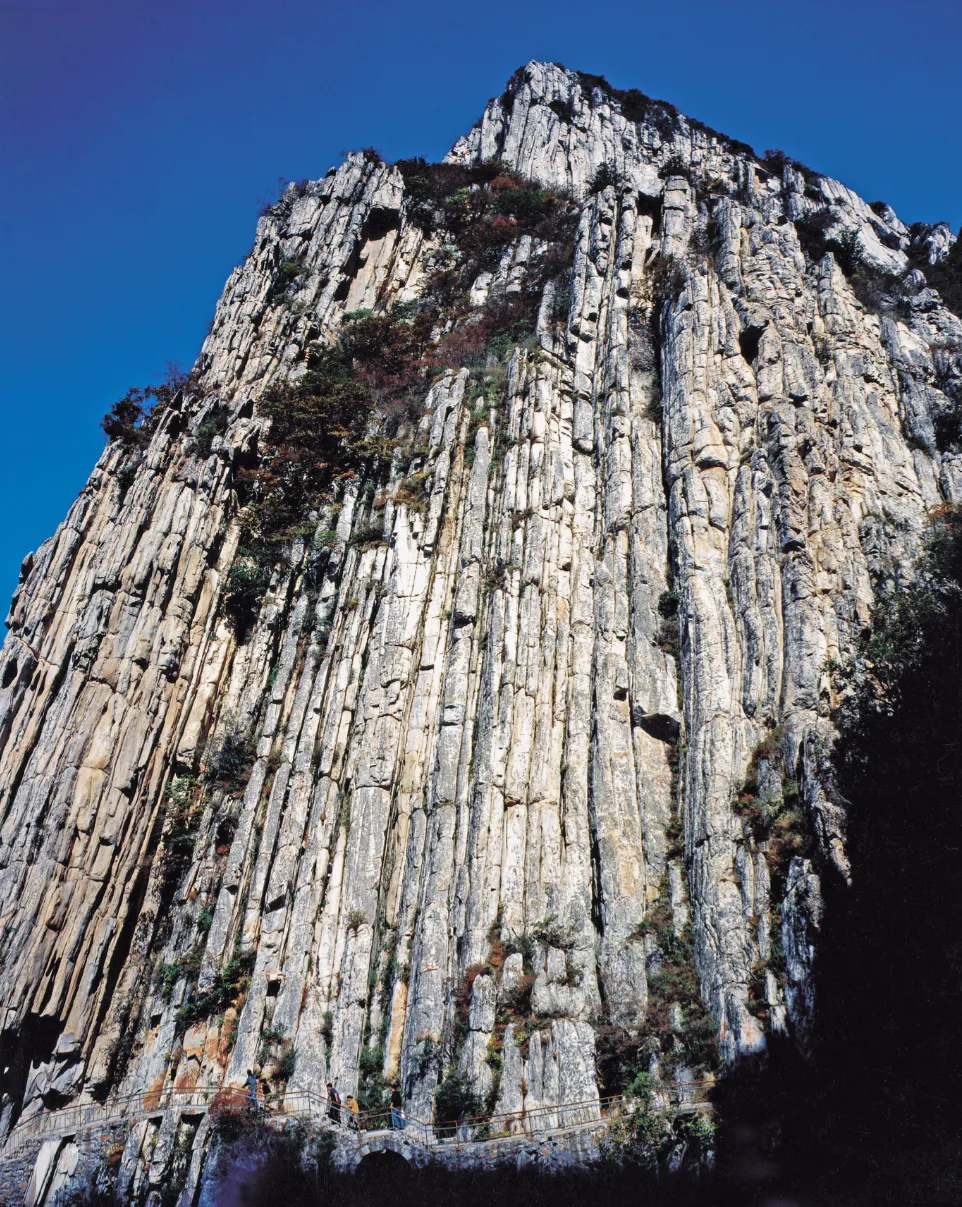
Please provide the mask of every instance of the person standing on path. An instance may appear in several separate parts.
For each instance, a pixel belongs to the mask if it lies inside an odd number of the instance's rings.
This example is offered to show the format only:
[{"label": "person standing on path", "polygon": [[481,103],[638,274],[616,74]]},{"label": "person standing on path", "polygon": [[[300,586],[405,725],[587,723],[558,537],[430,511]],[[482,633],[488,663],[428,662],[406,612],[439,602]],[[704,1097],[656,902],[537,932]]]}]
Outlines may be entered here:
[{"label": "person standing on path", "polygon": [[258,1104],[258,1087],[257,1080],[252,1070],[248,1068],[246,1080],[251,1111],[256,1111]]},{"label": "person standing on path", "polygon": [[333,1083],[328,1082],[327,1087],[329,1106],[329,1116],[334,1124],[338,1125],[341,1120],[340,1106],[341,1102],[340,1096]]},{"label": "person standing on path", "polygon": [[402,1107],[402,1099],[398,1084],[393,1084],[391,1088],[390,1109],[392,1127],[396,1129],[401,1130],[405,1128],[406,1124]]},{"label": "person standing on path", "polygon": [[359,1120],[360,1108],[357,1099],[352,1095],[348,1095],[346,1099],[346,1106],[349,1113],[348,1118],[348,1125],[352,1130],[359,1131]]}]

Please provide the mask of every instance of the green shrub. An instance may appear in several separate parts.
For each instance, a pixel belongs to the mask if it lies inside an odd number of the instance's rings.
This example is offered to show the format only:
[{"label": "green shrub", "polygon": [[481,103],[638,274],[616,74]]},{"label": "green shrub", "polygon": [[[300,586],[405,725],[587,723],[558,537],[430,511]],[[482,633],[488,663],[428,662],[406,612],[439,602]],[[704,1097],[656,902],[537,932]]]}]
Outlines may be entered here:
[{"label": "green shrub", "polygon": [[640,1099],[644,1106],[648,1106],[657,1084],[656,1078],[647,1070],[638,1071],[630,1082],[625,1086],[624,1093],[630,1097]]},{"label": "green shrub", "polygon": [[276,1075],[279,1081],[288,1082],[293,1075],[296,1065],[296,1055],[293,1046],[289,1043],[283,1050],[277,1062]]},{"label": "green shrub", "polygon": [[646,271],[650,281],[653,300],[657,306],[675,304],[687,282],[687,273],[684,263],[675,256],[663,256],[659,253],[649,261]]},{"label": "green shrub", "polygon": [[666,179],[673,176],[680,176],[690,181],[692,177],[692,171],[689,163],[681,156],[677,154],[672,154],[659,169],[659,175]]},{"label": "green shrub", "polygon": [[114,403],[101,422],[101,426],[108,439],[117,439],[129,446],[143,445],[149,437],[148,429],[142,426],[147,413],[144,405],[148,392],[132,387],[125,396]]},{"label": "green shrub", "polygon": [[435,1091],[434,1102],[435,1134],[440,1139],[452,1136],[456,1133],[457,1122],[463,1118],[475,1118],[484,1114],[484,1104],[474,1089],[473,1084],[464,1074],[450,1071]]},{"label": "green shrub", "polygon": [[256,956],[256,952],[236,947],[229,962],[217,973],[211,986],[201,994],[191,993],[176,1015],[181,1026],[188,1026],[222,1012],[248,987]]},{"label": "green shrub", "polygon": [[608,187],[620,188],[623,183],[623,177],[611,162],[603,162],[596,170],[589,184],[589,194],[598,194]]},{"label": "green shrub", "polygon": [[382,1045],[367,1045],[362,1048],[359,1059],[359,1074],[358,1101],[364,1111],[372,1112],[386,1110],[390,1100],[390,1087],[383,1077],[384,1050]]},{"label": "green shrub", "polygon": [[146,444],[154,425],[156,416],[162,413],[178,393],[195,388],[197,384],[196,372],[185,373],[176,364],[169,364],[163,382],[142,387],[131,387],[123,397],[115,402],[101,422],[101,427],[109,439],[117,439],[128,446],[137,447]]},{"label": "green shrub", "polygon": [[290,286],[300,274],[302,270],[299,261],[287,259],[281,262],[278,266],[267,294],[266,301],[270,305],[282,300]]},{"label": "green shrub", "polygon": [[569,928],[563,927],[553,913],[531,929],[531,937],[537,942],[545,946],[556,948],[567,952],[572,950],[575,945],[575,940]]},{"label": "green shrub", "polygon": [[491,205],[493,213],[513,217],[521,224],[527,227],[535,226],[550,216],[557,203],[557,199],[550,191],[534,187],[520,187],[502,191],[496,195]]},{"label": "green shrub", "polygon": [[224,433],[229,425],[229,411],[226,407],[216,406],[210,410],[194,433],[194,450],[197,456],[205,459],[211,454],[213,440]]},{"label": "green shrub", "polygon": [[[403,504],[411,511],[422,515],[427,509],[427,499],[426,484],[429,475],[426,471],[410,475],[400,481],[392,500],[396,504]],[[383,529],[380,537],[383,537]]]},{"label": "green shrub", "polygon": [[249,776],[254,752],[253,743],[249,736],[236,729],[229,729],[222,737],[208,763],[207,776],[210,781],[217,783],[230,790],[236,790],[244,784]]},{"label": "green shrub", "polygon": [[698,1143],[707,1148],[714,1144],[716,1128],[711,1117],[699,1110],[677,1116],[677,1132],[689,1140]]},{"label": "green shrub", "polygon": [[192,860],[197,828],[200,822],[202,810],[199,802],[195,800],[196,779],[190,775],[171,778],[166,787],[163,801],[164,825],[162,836],[163,843],[160,860],[164,896],[168,896],[187,870]]},{"label": "green shrub", "polygon": [[260,603],[271,579],[271,568],[262,559],[264,550],[247,546],[239,547],[222,587],[222,598],[225,609],[237,623],[247,622]]},{"label": "green shrub", "polygon": [[640,1029],[629,1029],[608,1024],[596,1025],[595,1058],[601,1096],[606,1097],[629,1092],[628,1088],[642,1075],[647,1076],[647,1070],[650,1060],[648,1036]]}]

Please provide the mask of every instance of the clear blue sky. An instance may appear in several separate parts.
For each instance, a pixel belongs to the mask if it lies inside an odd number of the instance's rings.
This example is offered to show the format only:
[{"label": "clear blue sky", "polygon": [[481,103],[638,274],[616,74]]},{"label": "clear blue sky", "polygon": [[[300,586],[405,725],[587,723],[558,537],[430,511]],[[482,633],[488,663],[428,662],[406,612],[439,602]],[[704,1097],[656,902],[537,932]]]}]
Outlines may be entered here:
[{"label": "clear blue sky", "polygon": [[192,362],[225,277],[250,246],[259,203],[274,196],[277,178],[319,177],[348,149],[374,144],[388,159],[417,154],[439,159],[516,67],[532,58],[554,60],[673,102],[683,111],[761,150],[773,146],[893,207],[904,220],[961,222],[962,7],[957,0],[669,0],[486,0],[482,3],[278,0],[2,0],[0,4],[3,271],[2,368],[3,467],[0,481],[0,616],[13,590],[21,558],[54,531],[102,448],[99,417],[129,386],[155,380],[169,361]]}]

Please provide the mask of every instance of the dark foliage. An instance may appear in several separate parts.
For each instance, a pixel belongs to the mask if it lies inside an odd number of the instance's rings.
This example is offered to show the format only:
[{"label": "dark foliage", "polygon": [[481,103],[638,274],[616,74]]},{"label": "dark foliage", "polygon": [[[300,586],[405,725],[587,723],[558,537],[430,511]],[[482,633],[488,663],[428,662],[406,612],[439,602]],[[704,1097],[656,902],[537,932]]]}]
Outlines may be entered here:
[{"label": "dark foliage", "polygon": [[[303,178],[298,181],[290,181],[284,177],[277,177],[276,196],[271,200],[261,203],[259,210],[260,216],[283,216],[290,207],[290,203],[306,194],[311,183],[309,179]],[[286,192],[293,185],[290,193]]]},{"label": "dark foliage", "polygon": [[247,631],[271,578],[271,563],[270,552],[262,541],[239,547],[225,579],[222,595],[222,601],[226,612],[239,631]]},{"label": "dark foliage", "polygon": [[256,512],[256,542],[250,542],[245,552],[246,564],[238,567],[236,584],[228,582],[228,595],[246,608],[267,585],[260,567],[270,567],[276,559],[270,548],[271,543],[288,540],[294,529],[321,503],[335,476],[351,473],[391,455],[391,442],[368,431],[374,415],[386,416],[403,402],[407,391],[417,384],[425,367],[422,357],[430,329],[430,319],[423,315],[410,320],[392,315],[361,314],[347,322],[338,344],[316,346],[309,354],[307,372],[296,382],[264,391],[260,410],[273,422],[257,468],[244,470],[237,476]]},{"label": "dark foliage", "polygon": [[[427,230],[444,229],[456,249],[427,283],[422,301],[395,306],[387,315],[361,311],[345,316],[339,340],[309,349],[306,372],[295,381],[266,390],[259,409],[272,422],[254,464],[241,467],[235,482],[249,518],[242,545],[224,583],[222,601],[238,632],[247,633],[287,542],[306,533],[318,509],[331,498],[339,478],[380,472],[395,448],[392,433],[412,415],[433,375],[450,365],[477,364],[505,356],[512,346],[531,337],[545,284],[568,273],[577,208],[567,198],[534,185],[496,163],[465,167],[414,159],[397,164],[405,179],[407,212]],[[507,247],[525,233],[540,242],[521,293],[494,299],[478,310],[466,305],[465,290],[485,267],[495,267]],[[281,262],[270,293],[280,299],[299,272],[297,261]],[[423,481],[406,480],[404,501],[413,506],[423,505]],[[441,320],[453,328],[439,344],[433,337]],[[200,428],[197,437],[200,449],[214,436]]]},{"label": "dark foliage", "polygon": [[208,763],[207,776],[211,782],[217,783],[230,790],[235,790],[245,783],[249,775],[254,752],[253,743],[248,736],[236,730],[228,730],[221,739]]},{"label": "dark foliage", "polygon": [[194,372],[186,372],[177,364],[169,362],[163,382],[142,387],[131,387],[123,397],[115,402],[101,421],[101,427],[109,439],[117,439],[130,447],[138,447],[147,443],[157,417],[165,410],[178,393],[195,389],[198,383]]},{"label": "dark foliage", "polygon": [[670,139],[679,127],[678,109],[670,102],[653,99],[637,89],[620,90],[612,86],[604,76],[577,72],[582,87],[593,101],[596,90],[617,106],[627,120],[636,123],[646,122],[653,125],[663,139]]},{"label": "dark foliage", "polygon": [[542,242],[570,241],[578,211],[568,198],[554,191],[543,189],[495,163],[468,168],[451,165],[423,164],[428,177],[414,176],[408,202],[410,215],[427,230],[444,229],[458,246],[458,257],[443,289],[437,279],[428,290],[436,304],[447,308],[458,302],[460,293],[482,270],[494,270],[507,245],[527,234]]},{"label": "dark foliage", "polygon": [[[962,808],[962,510],[946,506],[935,515],[918,582],[881,611],[862,641],[860,654],[843,679],[851,693],[838,713],[841,735],[837,751],[839,793],[848,800],[854,888],[838,915],[825,973],[827,1006],[837,1020],[824,1049],[854,1076],[850,1092],[865,1105],[865,1124],[876,1140],[877,1159],[895,1162],[900,1177],[907,1178],[914,1163],[927,1178],[939,1171],[946,1199],[955,1199],[962,1184],[962,1159],[948,1113],[962,1086],[962,1037],[958,1009],[962,994]],[[938,1197],[932,1184],[927,1193],[914,1192],[914,1202]]]},{"label": "dark foliage", "polygon": [[[235,1195],[230,1201],[241,1201],[249,1207],[275,1207],[279,1201],[287,1207],[314,1207],[319,1203],[337,1203],[346,1207],[376,1207],[379,1203],[398,1207],[424,1207],[424,1203],[468,1207],[580,1207],[594,1199],[632,1204],[643,1202],[658,1207],[698,1207],[719,1202],[708,1186],[704,1186],[686,1169],[671,1175],[629,1161],[623,1168],[612,1165],[547,1175],[538,1169],[506,1167],[490,1171],[452,1172],[436,1165],[416,1170],[395,1153],[375,1153],[363,1160],[356,1174],[337,1174],[321,1152],[321,1158],[304,1158],[304,1151],[296,1141],[284,1143],[252,1131],[253,1141],[238,1140],[218,1161],[223,1186],[233,1184]],[[236,1161],[241,1171],[232,1175],[231,1164]],[[308,1139],[308,1145],[325,1142]],[[253,1148],[256,1160],[249,1159]]]},{"label": "dark foliage", "polygon": [[468,1078],[457,1072],[450,1072],[435,1092],[434,1101],[435,1129],[440,1138],[455,1134],[457,1120],[475,1118],[484,1114],[484,1104],[474,1090],[472,1084]]},{"label": "dark foliage", "polygon": [[817,264],[829,251],[847,278],[854,293],[866,310],[877,313],[901,310],[904,300],[903,281],[900,275],[879,271],[863,255],[858,231],[852,229],[829,233],[835,221],[831,210],[822,210],[796,220],[794,225],[802,248],[809,260]]},{"label": "dark foliage", "polygon": [[589,185],[589,193],[596,194],[611,186],[618,188],[623,184],[623,178],[614,165],[608,162],[604,162],[597,169]]},{"label": "dark foliage", "polygon": [[490,301],[473,313],[459,326],[441,340],[437,350],[437,357],[440,364],[454,366],[474,366],[486,364],[488,357],[502,358],[512,346],[533,337],[539,296],[531,293],[520,293]]},{"label": "dark foliage", "polygon": [[145,443],[148,437],[148,431],[142,426],[145,416],[148,412],[151,395],[151,388],[143,389],[132,387],[125,396],[115,402],[101,422],[101,427],[109,439],[118,439],[127,444],[134,445]]},{"label": "dark foliage", "polygon": [[502,174],[501,166],[496,163],[465,166],[453,164],[427,162],[423,157],[400,160],[395,164],[404,179],[410,217],[428,233],[443,225],[447,199],[459,191],[475,185],[484,185]]},{"label": "dark foliage", "polygon": [[202,458],[208,457],[212,449],[213,440],[225,432],[229,424],[229,409],[219,405],[212,407],[194,433],[194,446],[196,454]]},{"label": "dark foliage", "polygon": [[172,779],[165,789],[164,812],[163,849],[161,859],[163,888],[167,896],[179,882],[190,865],[193,855],[195,837],[201,811],[195,797],[195,782],[193,777],[185,776]]},{"label": "dark foliage", "polygon": [[669,157],[659,169],[659,175],[666,179],[673,176],[680,176],[690,181],[692,176],[690,165],[682,156],[676,154]]},{"label": "dark foliage", "polygon": [[642,1032],[600,1023],[596,1028],[595,1056],[600,1096],[607,1097],[622,1094],[640,1071],[647,1068],[650,1057],[648,1038]]},{"label": "dark foliage", "polygon": [[731,137],[694,118],[687,117],[686,121],[691,129],[702,132],[708,137],[716,140],[734,154],[739,154],[751,159],[757,158],[753,147],[749,144]]},{"label": "dark foliage", "polygon": [[835,221],[835,217],[830,210],[822,210],[798,219],[794,223],[802,249],[812,262],[817,263],[830,251],[844,272],[849,276],[854,272],[858,262],[857,236],[853,244],[853,237],[847,232],[840,234],[828,234]]},{"label": "dark foliage", "polygon": [[284,260],[279,263],[267,295],[266,300],[268,305],[276,304],[283,299],[291,285],[301,273],[300,263],[295,260]]},{"label": "dark foliage", "polygon": [[248,987],[254,964],[255,951],[237,948],[224,968],[218,971],[210,987],[202,992],[192,992],[176,1014],[180,1026],[188,1026],[200,1020],[209,1018],[225,1010]]},{"label": "dark foliage", "polygon": [[684,263],[675,257],[667,257],[657,254],[650,262],[648,270],[650,276],[653,299],[657,305],[672,304],[677,301],[687,281],[687,275]]},{"label": "dark foliage", "polygon": [[829,233],[834,221],[831,211],[823,210],[794,221],[799,241],[806,256],[815,264],[830,252],[847,278],[855,295],[866,310],[877,313],[901,310],[904,301],[902,279],[899,275],[885,273],[876,269],[863,255],[858,232],[852,229]]},{"label": "dark foliage", "polygon": [[776,174],[781,175],[787,166],[803,172],[809,172],[805,165],[789,156],[783,151],[779,149],[766,149],[763,154],[762,161],[765,167],[770,171]]}]

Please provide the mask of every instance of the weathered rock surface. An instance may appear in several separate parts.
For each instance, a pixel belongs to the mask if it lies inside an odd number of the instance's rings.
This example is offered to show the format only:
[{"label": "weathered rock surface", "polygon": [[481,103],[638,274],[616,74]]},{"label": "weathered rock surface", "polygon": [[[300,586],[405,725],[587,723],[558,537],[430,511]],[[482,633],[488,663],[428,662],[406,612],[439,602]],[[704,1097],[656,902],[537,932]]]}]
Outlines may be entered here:
[{"label": "weathered rock surface", "polygon": [[[765,1020],[750,1009],[750,982],[765,967],[769,1025],[806,1033],[820,917],[818,870],[830,862],[845,873],[844,815],[824,785],[832,691],[825,663],[846,657],[878,594],[909,572],[929,509],[962,496],[960,457],[938,451],[933,424],[945,408],[945,359],[962,350],[962,324],[923,283],[899,309],[871,313],[831,254],[806,260],[794,219],[823,212],[877,273],[905,273],[910,234],[892,211],[787,162],[777,173],[722,136],[656,107],[635,121],[605,88],[554,65],[530,63],[449,156],[457,164],[494,159],[543,185],[570,190],[581,206],[567,306],[546,295],[535,342],[511,353],[498,397],[479,402],[470,368],[448,370],[425,393],[423,415],[385,484],[352,478],[278,565],[252,631],[238,634],[219,602],[240,538],[236,477],[264,436],[257,401],[266,385],[301,373],[306,345],[336,333],[343,313],[418,298],[439,246],[412,221],[400,171],[359,154],[260,218],[251,255],[229,278],[198,363],[200,386],[176,397],[140,454],[112,440],[59,531],[25,564],[0,661],[0,969],[4,1121],[108,1091],[218,1085],[267,1060],[261,1034],[284,1035],[296,1057],[288,1087],[357,1089],[362,1048],[402,1082],[410,1113],[428,1118],[439,1079],[458,1066],[499,1111],[594,1099],[598,1028],[645,1028],[660,956],[644,921],[664,888],[679,932],[691,914],[700,988],[728,1058],[765,1046]],[[775,729],[817,844],[792,863],[778,910],[766,860],[733,805],[757,746]],[[208,768],[213,753],[234,738],[254,743],[247,784],[199,786],[188,860],[172,884],[166,786]],[[185,1029],[177,1016],[191,983],[207,991],[238,947],[255,952],[247,994]],[[532,240],[521,239],[471,291],[475,303],[525,280]],[[411,473],[427,475],[423,510],[393,499]],[[472,965],[491,963],[473,982],[462,1035],[456,997]],[[217,406],[230,416],[206,453],[197,433]],[[280,263],[295,260],[301,271],[281,299],[270,296]],[[952,235],[934,227],[925,255],[944,259]],[[771,974],[772,940],[783,935],[784,975]],[[677,281],[667,294],[655,271],[668,265]],[[531,995],[525,1018],[510,1004],[521,990]]]}]

